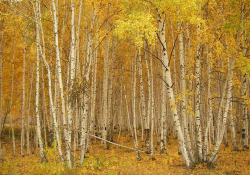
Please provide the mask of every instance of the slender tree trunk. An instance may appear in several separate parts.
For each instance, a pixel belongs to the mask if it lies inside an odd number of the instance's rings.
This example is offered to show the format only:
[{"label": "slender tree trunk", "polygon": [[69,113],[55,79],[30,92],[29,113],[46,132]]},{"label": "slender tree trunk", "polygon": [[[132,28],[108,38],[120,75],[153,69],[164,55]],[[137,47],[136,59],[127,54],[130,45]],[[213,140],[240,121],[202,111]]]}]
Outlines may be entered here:
[{"label": "slender tree trunk", "polygon": [[63,155],[61,147],[61,140],[59,135],[58,124],[56,115],[56,111],[52,95],[52,86],[51,75],[52,77],[50,67],[47,61],[46,60],[46,59],[43,55],[43,61],[47,69],[48,75],[48,84],[49,96],[49,100],[51,108],[53,120],[54,126],[56,137],[57,144],[58,148],[58,151],[61,161],[64,162]]},{"label": "slender tree trunk", "polygon": [[[245,149],[249,149],[249,139],[248,126],[249,128],[248,119],[248,110],[247,105],[245,101],[242,102],[244,103],[243,110],[243,125],[242,132],[243,148]],[[245,9],[245,7],[244,0],[241,0],[241,35],[240,35],[242,47],[244,49],[242,49],[244,56],[246,56],[247,50],[245,46],[246,35],[245,32],[246,32],[244,28]],[[243,98],[245,99],[247,95],[247,76],[246,72],[244,72],[243,81]]]},{"label": "slender tree trunk", "polygon": [[[97,88],[97,67],[98,59],[97,61],[98,55],[98,48],[97,50],[98,44],[98,30],[96,30],[96,35],[95,48],[93,60],[92,69],[92,84],[91,89],[92,87],[91,92],[92,90],[91,95],[91,105],[90,122],[90,131],[93,135],[93,131],[95,120],[95,112],[96,104]],[[96,28],[98,29],[98,22],[97,20],[97,24]]]},{"label": "slender tree trunk", "polygon": [[166,80],[165,68],[163,66],[162,69],[163,78],[162,85],[162,92],[161,97],[162,95],[161,110],[161,138],[160,149],[160,153],[164,153],[164,146],[165,142],[164,139],[165,139],[164,137],[166,136],[164,132],[166,125],[167,112],[166,107],[167,109],[167,103],[166,94],[167,94],[165,82]]},{"label": "slender tree trunk", "polygon": [[[154,92],[154,85],[153,70],[153,59],[151,54],[151,57],[150,61],[151,77],[151,158],[153,158],[152,155],[153,157],[154,144],[153,146],[154,136],[154,126],[155,112],[154,95],[155,97]],[[151,52],[152,54],[152,45],[151,47]]]},{"label": "slender tree trunk", "polygon": [[[10,118],[11,116],[10,120],[11,124],[12,138],[13,154],[14,158],[15,156],[15,148],[16,150],[15,143],[15,135],[13,123],[14,122],[14,118],[12,113],[13,101],[14,85],[14,81],[15,65],[15,57],[16,41],[16,33],[15,31],[14,40],[13,54],[12,59],[12,71],[11,86],[11,92],[10,107]],[[1,121],[1,116],[0,119]],[[1,128],[0,130],[1,132]],[[28,145],[28,142],[27,143]]]},{"label": "slender tree trunk", "polygon": [[[107,139],[107,126],[108,108],[108,78],[108,74],[109,70],[108,67],[109,49],[109,38],[110,37],[106,36],[105,41],[104,58],[104,67],[103,78],[104,76],[103,83],[103,137],[106,141]],[[105,141],[104,142],[104,147],[107,148],[107,145]]]},{"label": "slender tree trunk", "polygon": [[31,73],[32,71],[31,75],[32,73],[31,77],[30,86],[29,92],[30,91],[28,103],[28,107],[27,120],[26,129],[27,127],[26,131],[27,147],[27,153],[29,157],[30,155],[30,137],[29,139],[30,135],[30,130],[29,132],[30,128],[29,130],[30,126],[30,115],[29,117],[30,113],[30,107],[31,109],[30,104],[30,102],[32,98],[33,86],[33,78],[34,72],[33,67],[34,67],[32,64],[32,68]]},{"label": "slender tree trunk", "polygon": [[42,163],[45,162],[47,162],[47,159],[44,153],[43,146],[43,144],[41,132],[40,120],[39,101],[39,89],[40,75],[39,77],[40,71],[40,56],[39,52],[40,38],[39,24],[38,24],[40,9],[40,5],[38,1],[37,0],[35,4],[36,24],[36,51],[37,61],[36,78],[36,99],[35,103],[36,107],[36,112],[37,130],[37,137],[39,142],[40,152],[41,159]]},{"label": "slender tree trunk", "polygon": [[[59,46],[58,28],[57,13],[55,2],[55,0],[52,0],[52,2],[53,16],[52,16],[54,28],[54,33],[56,52],[56,60],[57,68],[58,80],[60,92],[62,108],[61,110],[62,115],[63,125],[64,134],[66,145],[70,145],[67,143],[71,141],[69,141],[69,136],[67,130],[66,123],[66,119],[65,114],[66,116],[65,104],[65,100],[63,86],[62,75],[61,66],[61,62]],[[69,167],[73,166],[71,164],[70,152],[69,147],[66,147],[66,160],[68,167]]]},{"label": "slender tree trunk", "polygon": [[[140,89],[141,109],[142,107],[141,117],[144,121],[145,126],[146,124],[147,119],[146,112],[146,108],[145,95],[143,83],[142,67],[142,62],[141,51],[139,48],[138,52],[139,62],[139,79]],[[142,139],[143,141],[143,137],[142,135]],[[142,132],[143,134],[143,129]],[[142,124],[143,126],[143,123]]]},{"label": "slender tree trunk", "polygon": [[211,66],[210,57],[207,55],[209,54],[208,51],[208,46],[206,46],[207,58],[207,64],[208,80],[208,98],[207,96],[208,100],[208,118],[207,125],[205,130],[204,139],[204,146],[203,161],[206,162],[207,160],[207,152],[208,138],[208,133],[210,128],[211,130],[211,123],[213,118],[212,107],[211,89]]},{"label": "slender tree trunk", "polygon": [[[73,2],[71,0],[71,10],[72,14],[71,21],[71,45],[70,66],[70,71],[69,88],[69,92],[72,92],[74,83],[75,75],[75,21],[75,6]],[[71,158],[71,141],[72,129],[73,115],[72,117],[73,109],[73,102],[72,104],[73,99],[68,99],[68,103],[67,107],[68,111],[68,132],[68,142],[66,142],[66,156],[70,163],[68,165],[69,167],[73,166],[71,164],[70,156]]]},{"label": "slender tree trunk", "polygon": [[133,129],[134,135],[133,133],[135,148],[136,152],[136,156],[137,160],[141,160],[141,159],[138,149],[137,131],[136,126],[136,81],[137,65],[135,61],[134,70],[134,74],[133,72],[134,76],[133,89]]},{"label": "slender tree trunk", "polygon": [[201,84],[200,69],[201,49],[200,38],[200,24],[198,24],[197,29],[197,35],[198,41],[197,48],[196,65],[195,71],[196,77],[196,82],[195,99],[195,112],[196,124],[197,136],[196,134],[197,139],[197,143],[198,159],[198,163],[201,163],[203,159],[202,158],[202,136],[201,129],[202,131],[201,124],[200,107],[200,101],[201,103],[200,97],[201,99],[200,88]]},{"label": "slender tree trunk", "polygon": [[[111,127],[111,122],[113,122],[114,115],[113,117],[112,114],[112,99],[113,87],[114,71],[114,62],[116,47],[117,47],[116,45],[116,41],[113,41],[112,45],[113,45],[111,56],[111,60],[110,67],[111,65],[110,74],[110,80],[108,94],[108,117],[109,115],[108,120],[108,139],[112,141],[113,137],[112,139],[112,128],[114,127]],[[113,40],[115,40],[114,38]]]},{"label": "slender tree trunk", "polygon": [[[152,98],[151,93],[151,85],[150,68],[148,63],[148,59],[146,53],[145,54],[146,68],[147,74],[147,78],[148,94],[148,106],[147,110],[148,108],[147,115],[147,120],[146,124],[145,129],[146,138],[145,143],[147,151],[147,154],[150,154],[150,143],[149,139],[150,135],[149,137],[150,131],[150,116],[152,115],[151,112],[152,99],[150,98]],[[146,46],[146,40],[144,44],[145,44],[145,49],[147,49]]]},{"label": "slender tree trunk", "polygon": [[[243,127],[242,131],[243,147],[245,149],[249,149],[249,142],[248,127],[249,127],[248,122],[248,111],[246,102],[244,102],[243,113]],[[248,74],[244,73],[243,82],[243,97],[246,98],[247,96],[247,75]]]},{"label": "slender tree trunk", "polygon": [[183,123],[184,139],[187,146],[188,151],[190,155],[191,160],[194,162],[194,155],[192,150],[190,138],[188,128],[187,117],[186,112],[187,114],[186,105],[186,78],[185,66],[186,68],[184,57],[185,59],[184,51],[184,47],[183,36],[182,25],[184,25],[180,22],[178,22],[178,27],[180,32],[179,37],[179,42],[180,60],[180,68],[181,74],[180,79],[181,79],[180,83],[181,89],[181,112],[183,120]]},{"label": "slender tree trunk", "polygon": [[[173,62],[174,66],[173,64],[174,72],[173,70],[174,74],[174,98],[178,97],[177,96],[177,78],[176,63],[176,57],[175,44],[176,40],[175,42],[173,27],[172,20],[170,19],[171,35],[172,40],[173,54]],[[178,141],[178,154],[181,154],[181,144],[179,140]],[[176,133],[174,129],[173,132],[174,137],[176,137]],[[178,103],[177,101],[176,103]]]},{"label": "slender tree trunk", "polygon": [[233,114],[233,104],[231,101],[230,106],[231,111],[230,115],[230,119],[231,133],[231,138],[233,146],[233,150],[236,151],[238,151],[237,140],[236,140],[235,125],[235,120]]},{"label": "slender tree trunk", "polygon": [[26,30],[25,28],[24,37],[24,42],[23,59],[23,64],[22,81],[22,102],[21,117],[22,115],[21,120],[21,156],[25,157],[24,156],[24,141],[25,143],[24,138],[25,140],[24,135],[25,137],[24,128],[25,130],[24,125],[25,108],[25,73],[26,51]]},{"label": "slender tree trunk", "polygon": [[[81,123],[81,149],[80,164],[82,164],[84,159],[85,153],[87,148],[86,139],[87,125],[88,118],[89,112],[89,100],[90,94],[88,85],[85,87],[84,100],[83,104],[84,106],[83,115]],[[87,57],[84,68],[83,69],[85,72],[85,79],[87,83],[89,82],[90,69],[91,67],[93,57],[92,54],[92,32],[94,24],[95,16],[96,18],[96,13],[95,9],[94,9],[91,23],[89,37],[88,35],[87,52]]]}]

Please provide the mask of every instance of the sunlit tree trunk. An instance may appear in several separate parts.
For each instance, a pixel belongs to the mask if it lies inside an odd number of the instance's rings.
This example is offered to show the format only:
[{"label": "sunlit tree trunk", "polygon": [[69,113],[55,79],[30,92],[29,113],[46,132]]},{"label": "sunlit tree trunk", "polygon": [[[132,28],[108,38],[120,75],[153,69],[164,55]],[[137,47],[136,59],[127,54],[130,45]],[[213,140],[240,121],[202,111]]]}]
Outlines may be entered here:
[{"label": "sunlit tree trunk", "polygon": [[[87,125],[87,120],[89,113],[89,102],[90,94],[88,84],[85,88],[84,98],[83,103],[84,107],[82,119],[81,124],[81,149],[80,164],[82,164],[84,159],[85,153],[87,148],[86,141],[87,135],[86,137]],[[96,12],[94,8],[93,11],[94,9],[92,19],[91,21],[90,32],[88,36],[87,49],[87,56],[84,68],[83,67],[86,83],[89,83],[89,79],[90,71],[91,66],[93,57],[92,50],[92,32],[96,15]]]},{"label": "sunlit tree trunk", "polygon": [[[73,2],[71,1],[71,22],[71,39],[70,64],[70,70],[69,87],[69,92],[72,92],[75,78],[75,21],[75,6]],[[67,125],[68,131],[68,142],[66,143],[67,157],[69,160],[71,156],[71,154],[70,156],[71,150],[71,141],[72,129],[73,115],[72,117],[73,109],[73,102],[72,104],[73,99],[68,99],[68,103],[67,107],[68,111],[68,127]],[[69,163],[69,167],[71,166]]]},{"label": "sunlit tree trunk", "polygon": [[[174,37],[174,33],[172,20],[170,19],[171,35],[172,40],[172,44],[173,50],[172,49],[173,59],[173,67],[174,71],[173,72],[174,76],[173,74],[174,80],[174,98],[178,97],[177,96],[177,77],[176,62],[176,54],[175,45],[176,41]],[[181,154],[181,144],[179,140],[178,141],[178,154]],[[174,129],[173,132],[174,137],[176,137],[176,132]]]},{"label": "sunlit tree trunk", "polygon": [[[52,113],[54,128],[56,136],[57,145],[58,147],[58,151],[60,158],[62,162],[64,161],[63,156],[62,150],[61,147],[61,140],[59,135],[58,124],[56,115],[56,111],[52,95],[52,86],[51,75],[52,77],[51,73],[51,69],[46,59],[44,53],[42,57],[43,58],[43,62],[47,70],[48,74],[48,83],[49,99],[50,105]],[[40,49],[41,51],[41,46]]]},{"label": "sunlit tree trunk", "polygon": [[40,155],[42,160],[42,164],[43,162],[47,162],[47,159],[44,153],[43,146],[43,142],[41,132],[40,119],[39,102],[40,104],[39,97],[39,89],[40,75],[39,77],[40,71],[40,56],[39,52],[40,38],[39,23],[38,25],[40,10],[40,4],[37,0],[35,4],[36,29],[36,55],[37,59],[36,76],[36,98],[35,102],[36,110],[35,109],[36,113],[37,129],[37,135],[39,143],[40,151]]},{"label": "sunlit tree trunk", "polygon": [[184,138],[182,130],[180,124],[179,117],[177,113],[177,109],[174,96],[172,84],[171,72],[169,64],[168,56],[167,51],[166,39],[165,32],[165,19],[166,18],[162,19],[159,13],[158,17],[159,33],[159,38],[161,45],[162,59],[164,63],[165,69],[166,79],[166,83],[168,95],[170,103],[170,106],[173,117],[174,122],[176,131],[178,135],[178,139],[182,145],[182,156],[183,156],[187,166],[190,167],[192,166],[192,162],[190,161],[184,140]]},{"label": "sunlit tree trunk", "polygon": [[179,37],[179,43],[180,61],[180,69],[181,73],[180,77],[181,95],[181,115],[183,120],[183,124],[184,138],[188,151],[190,155],[191,160],[194,162],[194,155],[192,150],[190,138],[188,128],[187,117],[186,112],[187,114],[186,105],[186,73],[185,69],[186,65],[185,62],[184,47],[183,36],[182,25],[184,25],[180,22],[178,22],[178,27],[180,32]]},{"label": "sunlit tree trunk", "polygon": [[[76,29],[76,50],[76,62],[75,60],[76,68],[76,78],[80,78],[80,72],[81,74],[80,65],[81,67],[80,62],[80,31],[82,15],[83,0],[81,0],[80,3],[79,8],[78,19],[78,23]],[[75,138],[74,144],[77,144],[74,146],[76,150],[77,148],[78,150],[79,142],[79,132],[80,114],[81,108],[80,103],[80,99],[76,99],[76,111],[75,122],[74,129],[75,127],[74,140]]]},{"label": "sunlit tree trunk", "polygon": [[[61,103],[61,111],[63,123],[64,136],[66,144],[67,145],[69,141],[69,138],[66,125],[66,119],[65,115],[66,115],[65,105],[65,101],[63,83],[62,79],[61,62],[59,46],[58,29],[57,11],[56,7],[55,0],[52,0],[52,6],[53,14],[52,18],[53,20],[54,34],[56,53],[56,58],[57,70],[59,87],[60,91]],[[68,166],[70,167],[72,166],[71,164],[70,151],[69,147],[66,147],[66,161]]]},{"label": "sunlit tree trunk", "polygon": [[167,95],[165,80],[166,82],[166,78],[165,69],[166,68],[162,67],[162,73],[163,77],[161,78],[163,78],[162,85],[162,90],[161,94],[162,98],[161,107],[161,136],[160,149],[160,153],[164,153],[164,146],[165,142],[164,140],[166,136],[164,130],[165,132],[166,126],[167,110],[167,104],[166,93]]},{"label": "sunlit tree trunk", "polygon": [[[145,94],[143,82],[142,66],[142,60],[141,51],[139,48],[138,52],[139,62],[139,79],[140,89],[141,109],[141,117],[144,121],[145,126],[146,124],[147,117],[146,114],[146,109]],[[142,132],[143,134],[143,129]],[[143,126],[143,123],[142,124]]]},{"label": "sunlit tree trunk", "polygon": [[198,163],[202,162],[202,136],[201,129],[202,131],[201,124],[200,107],[200,101],[201,103],[200,97],[201,99],[200,88],[201,84],[200,69],[201,49],[200,38],[200,30],[201,24],[199,23],[197,27],[197,40],[198,38],[197,45],[197,49],[196,64],[195,71],[196,77],[196,81],[195,98],[195,112],[196,124],[197,136],[196,134],[197,139],[197,143],[198,159]]}]

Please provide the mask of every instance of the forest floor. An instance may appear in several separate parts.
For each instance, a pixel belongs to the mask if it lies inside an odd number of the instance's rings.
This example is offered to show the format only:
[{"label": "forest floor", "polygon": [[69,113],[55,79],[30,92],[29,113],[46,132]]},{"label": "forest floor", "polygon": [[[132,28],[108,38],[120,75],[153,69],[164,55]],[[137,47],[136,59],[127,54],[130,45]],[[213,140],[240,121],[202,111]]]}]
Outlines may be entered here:
[{"label": "forest floor", "polygon": [[[3,157],[4,162],[0,166],[0,174],[42,174],[121,174],[198,174],[250,174],[250,151],[232,151],[232,146],[230,143],[228,148],[222,144],[220,148],[217,163],[212,167],[208,168],[206,164],[202,164],[198,165],[192,169],[186,169],[182,156],[178,154],[177,139],[170,139],[168,146],[168,156],[166,153],[159,156],[159,146],[157,146],[157,150],[155,150],[155,160],[152,160],[148,154],[140,153],[142,160],[137,162],[134,151],[113,145],[110,145],[110,149],[108,150],[100,146],[100,141],[94,144],[93,140],[82,166],[78,164],[72,169],[67,168],[65,164],[61,163],[57,154],[57,149],[51,148],[46,148],[45,152],[48,159],[48,163],[40,163],[41,160],[39,154],[37,155],[31,148],[31,155],[29,156],[21,157],[20,152],[20,144],[17,145],[15,158],[12,155],[12,144],[11,140],[7,140],[3,143],[4,159]],[[133,147],[133,139],[128,135],[125,137],[121,137],[119,143],[128,146]],[[142,146],[145,143],[139,142],[140,149],[143,150]],[[20,143],[20,139],[16,141]],[[79,155],[79,150],[77,154]]]}]

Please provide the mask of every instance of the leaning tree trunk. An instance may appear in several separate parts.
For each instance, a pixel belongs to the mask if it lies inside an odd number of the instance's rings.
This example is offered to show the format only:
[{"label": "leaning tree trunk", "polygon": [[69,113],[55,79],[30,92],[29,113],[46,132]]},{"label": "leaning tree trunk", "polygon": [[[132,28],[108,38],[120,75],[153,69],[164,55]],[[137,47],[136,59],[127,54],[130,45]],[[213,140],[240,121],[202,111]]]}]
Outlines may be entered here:
[{"label": "leaning tree trunk", "polygon": [[175,125],[176,132],[178,133],[178,140],[180,141],[182,148],[182,155],[185,161],[187,166],[190,167],[192,166],[192,163],[190,159],[189,158],[185,142],[184,143],[184,138],[182,130],[180,124],[179,117],[177,113],[177,109],[175,100],[174,95],[172,84],[171,72],[168,58],[166,41],[165,30],[165,17],[163,20],[160,15],[161,14],[158,14],[159,20],[158,18],[159,32],[159,38],[161,45],[162,59],[164,63],[165,69],[166,79],[166,83],[168,95],[170,103],[171,113],[172,111],[173,118]]}]

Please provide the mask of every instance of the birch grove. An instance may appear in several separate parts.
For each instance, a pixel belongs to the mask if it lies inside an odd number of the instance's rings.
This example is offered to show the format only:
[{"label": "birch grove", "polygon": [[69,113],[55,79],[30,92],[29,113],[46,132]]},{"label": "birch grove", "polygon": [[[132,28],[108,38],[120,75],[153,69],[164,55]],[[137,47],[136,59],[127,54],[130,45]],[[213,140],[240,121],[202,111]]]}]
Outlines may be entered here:
[{"label": "birch grove", "polygon": [[[233,151],[248,151],[250,135],[250,96],[250,81],[249,77],[250,69],[249,53],[250,39],[250,0],[240,0],[231,5],[229,0],[214,3],[202,0],[180,1],[126,1],[40,0],[10,1],[0,2],[0,148],[0,161],[3,151],[3,146],[7,143],[11,146],[12,156],[32,157],[32,154],[38,153],[42,163],[52,161],[51,156],[53,150],[53,159],[61,162],[69,168],[84,166],[90,157],[95,155],[94,148],[116,152],[117,147],[133,150],[137,161],[143,161],[146,154],[152,161],[168,155],[172,143],[178,144],[178,153],[188,169],[204,163],[209,166],[214,166],[220,154],[220,145],[232,146]],[[97,166],[101,165],[101,160],[97,159]]]}]

